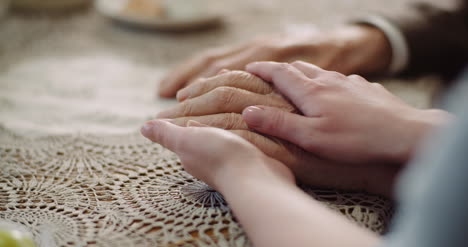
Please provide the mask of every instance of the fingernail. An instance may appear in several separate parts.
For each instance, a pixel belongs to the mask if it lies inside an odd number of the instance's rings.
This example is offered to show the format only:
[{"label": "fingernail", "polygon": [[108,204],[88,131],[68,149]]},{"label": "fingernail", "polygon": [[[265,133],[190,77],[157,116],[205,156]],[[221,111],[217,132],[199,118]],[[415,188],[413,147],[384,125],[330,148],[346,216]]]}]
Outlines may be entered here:
[{"label": "fingernail", "polygon": [[143,136],[147,138],[148,138],[152,137],[153,133],[154,122],[152,121],[148,121],[142,126],[140,131]]},{"label": "fingernail", "polygon": [[243,118],[249,126],[254,127],[260,126],[262,124],[264,117],[264,109],[261,108],[256,106],[251,106],[244,109],[244,111],[242,113]]},{"label": "fingernail", "polygon": [[179,90],[176,95],[176,99],[180,102],[184,101],[185,99],[189,98],[190,95],[188,90],[181,89],[183,90]]}]

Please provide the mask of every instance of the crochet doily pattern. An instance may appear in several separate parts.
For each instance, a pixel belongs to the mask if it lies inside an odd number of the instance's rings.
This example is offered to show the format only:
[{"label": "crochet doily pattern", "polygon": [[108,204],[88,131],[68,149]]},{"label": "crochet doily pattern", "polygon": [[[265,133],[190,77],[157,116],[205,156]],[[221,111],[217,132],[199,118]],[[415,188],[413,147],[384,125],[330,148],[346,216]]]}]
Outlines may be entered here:
[{"label": "crochet doily pattern", "polygon": [[[33,233],[36,241],[44,246],[225,246],[250,246],[249,242],[221,195],[183,170],[176,155],[158,145],[147,141],[138,134],[104,136],[88,135],[78,135],[37,137],[33,139],[19,136],[3,128],[0,132],[1,175],[0,180],[0,219],[25,226]],[[383,231],[390,215],[390,203],[380,197],[351,193],[341,193],[333,191],[305,189],[308,193],[365,227],[377,232]]]}]

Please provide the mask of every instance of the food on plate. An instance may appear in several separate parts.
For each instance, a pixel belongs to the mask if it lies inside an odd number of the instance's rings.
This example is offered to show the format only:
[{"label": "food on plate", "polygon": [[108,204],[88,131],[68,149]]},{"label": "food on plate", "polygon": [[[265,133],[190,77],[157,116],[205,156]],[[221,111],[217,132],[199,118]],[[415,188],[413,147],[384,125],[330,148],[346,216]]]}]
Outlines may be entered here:
[{"label": "food on plate", "polygon": [[161,18],[166,17],[166,8],[165,8],[162,0],[131,0],[129,1],[128,1],[127,5],[124,10],[124,13],[128,15],[135,16],[150,18]]}]

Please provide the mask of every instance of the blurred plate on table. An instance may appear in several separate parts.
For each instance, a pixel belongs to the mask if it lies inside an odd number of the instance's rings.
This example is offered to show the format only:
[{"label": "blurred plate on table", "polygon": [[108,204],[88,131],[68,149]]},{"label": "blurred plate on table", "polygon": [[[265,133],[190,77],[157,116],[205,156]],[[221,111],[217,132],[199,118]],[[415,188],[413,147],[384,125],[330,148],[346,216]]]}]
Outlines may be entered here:
[{"label": "blurred plate on table", "polygon": [[4,16],[5,16],[9,8],[10,0],[0,0],[0,19]]},{"label": "blurred plate on table", "polygon": [[209,26],[213,26],[221,22],[221,15],[210,10],[206,0],[98,0],[96,3],[96,8],[100,13],[109,18],[116,21],[127,24],[140,27],[158,30],[169,31],[181,31],[195,29]]},{"label": "blurred plate on table", "polygon": [[[58,10],[66,10],[73,9],[86,6],[92,2],[92,0],[11,0],[11,8],[19,10],[32,10],[30,11],[39,10],[49,10],[53,11]],[[5,0],[0,0],[1,2]]]}]

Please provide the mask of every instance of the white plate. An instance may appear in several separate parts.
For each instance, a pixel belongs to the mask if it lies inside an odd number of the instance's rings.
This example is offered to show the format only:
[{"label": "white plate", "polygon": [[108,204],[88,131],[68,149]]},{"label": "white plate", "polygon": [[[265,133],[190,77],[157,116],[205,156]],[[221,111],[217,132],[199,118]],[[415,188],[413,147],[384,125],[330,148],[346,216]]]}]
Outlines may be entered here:
[{"label": "white plate", "polygon": [[209,10],[203,7],[206,2],[205,0],[169,0],[165,2],[167,10],[167,16],[163,18],[153,18],[128,14],[125,13],[124,10],[129,0],[97,0],[95,5],[97,10],[102,14],[116,21],[151,29],[173,31],[179,31],[203,27],[220,23],[221,19],[221,15]]},{"label": "white plate", "polygon": [[76,8],[84,6],[91,3],[92,0],[11,0],[11,7],[16,9],[29,10],[64,10]]}]

